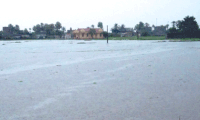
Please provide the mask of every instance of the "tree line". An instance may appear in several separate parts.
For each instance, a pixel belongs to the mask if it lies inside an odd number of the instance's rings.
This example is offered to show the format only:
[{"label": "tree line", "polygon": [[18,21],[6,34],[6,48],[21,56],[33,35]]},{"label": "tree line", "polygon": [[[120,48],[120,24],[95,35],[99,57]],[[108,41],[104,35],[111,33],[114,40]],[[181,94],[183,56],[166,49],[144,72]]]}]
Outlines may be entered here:
[{"label": "tree line", "polygon": [[[191,16],[186,16],[183,20],[173,21],[172,22],[172,27],[168,29],[169,25],[170,24],[162,25],[160,26],[163,27],[167,28],[166,33],[168,38],[200,38],[200,29],[195,19],[195,17]],[[41,24],[34,25],[32,29],[35,32],[30,32],[31,30],[31,28],[29,28],[29,31],[26,27],[24,30],[20,30],[20,29],[19,25],[15,25],[9,24],[8,27],[10,29],[10,33],[13,34],[29,35],[33,36],[41,32],[45,32],[48,38],[49,37],[57,35],[61,37],[65,33],[66,29],[60,22],[56,22],[55,24],[39,23]],[[149,23],[143,23],[141,20],[139,23],[135,25],[134,30],[140,32],[142,36],[147,36],[152,35],[152,30],[151,32],[147,32],[147,31],[145,28],[151,27]],[[113,28],[111,28],[112,33],[116,34],[125,29],[125,24],[119,25],[116,23],[115,23]],[[96,34],[96,31],[94,29],[94,25],[91,25],[91,27],[89,33],[90,34],[93,36],[93,34]],[[103,24],[102,22],[98,22],[97,26],[103,29]],[[102,33],[104,37],[107,37],[108,35],[109,34],[105,31]],[[0,31],[0,39],[3,34],[3,31]],[[156,26],[152,25],[153,28]]]},{"label": "tree line", "polygon": [[[155,28],[155,25],[150,26],[150,24],[146,22],[147,23],[145,23],[141,21],[139,23],[135,25],[134,29],[131,30],[133,30],[140,33],[142,36],[149,36],[153,34],[153,32],[151,28],[151,27],[154,28]],[[122,31],[122,32],[126,30],[123,29],[125,29],[125,25],[124,24],[120,25],[119,26],[116,22],[113,27],[111,29],[112,33],[116,34]],[[166,28],[168,29],[169,25],[170,24],[165,24],[167,25],[161,25],[161,27]],[[145,28],[150,28],[149,31]]]},{"label": "tree line", "polygon": [[[29,28],[29,31],[26,27],[24,30],[20,30],[20,29],[19,25],[15,25],[15,26],[11,24],[10,24],[7,26],[9,29],[10,30],[9,33],[15,35],[31,35],[31,37],[35,36],[37,34],[41,33],[45,33],[48,39],[49,38],[54,37],[56,35],[60,37],[62,37],[64,34],[66,30],[66,28],[62,26],[62,25],[59,21],[54,24],[52,23],[53,24],[42,23],[34,25],[33,28]],[[94,25],[91,25],[91,28],[89,34],[93,37],[94,34],[96,34],[96,30],[94,30]],[[97,27],[98,25],[98,27],[103,29],[103,24],[102,22],[98,22]],[[4,32],[2,31],[0,31],[0,38],[1,38]],[[30,31],[33,30],[33,32]]]},{"label": "tree line", "polygon": [[34,26],[33,27],[33,32],[34,30],[33,34],[37,34],[43,32],[45,32],[47,36],[48,37],[52,36],[57,35],[61,37],[63,35],[64,35],[65,30],[66,32],[66,28],[61,26],[63,25],[59,22],[54,23],[56,24],[51,23],[53,24],[49,24],[45,23],[46,24],[42,23],[38,24]]}]

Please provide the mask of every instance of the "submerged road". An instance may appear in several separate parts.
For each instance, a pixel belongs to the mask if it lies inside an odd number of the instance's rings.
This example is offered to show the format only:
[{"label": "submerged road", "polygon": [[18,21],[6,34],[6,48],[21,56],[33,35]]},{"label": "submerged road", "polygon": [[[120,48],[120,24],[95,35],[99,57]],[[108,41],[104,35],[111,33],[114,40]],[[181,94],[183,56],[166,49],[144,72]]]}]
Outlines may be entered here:
[{"label": "submerged road", "polygon": [[22,41],[18,43],[14,41],[0,41],[0,104],[0,120],[81,120],[172,120],[199,120],[200,118],[200,64],[200,42],[169,42],[147,41],[109,41],[109,45],[104,41],[59,41]]}]

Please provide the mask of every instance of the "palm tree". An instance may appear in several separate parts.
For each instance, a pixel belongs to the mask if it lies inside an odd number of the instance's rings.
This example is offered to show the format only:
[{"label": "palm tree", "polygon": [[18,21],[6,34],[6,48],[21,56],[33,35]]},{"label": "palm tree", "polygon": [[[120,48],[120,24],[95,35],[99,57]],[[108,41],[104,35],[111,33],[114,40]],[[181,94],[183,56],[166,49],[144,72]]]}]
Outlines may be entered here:
[{"label": "palm tree", "polygon": [[177,22],[173,21],[172,20],[173,28],[175,28],[175,23]]},{"label": "palm tree", "polygon": [[145,23],[145,27],[149,27],[150,26],[149,23]]},{"label": "palm tree", "polygon": [[168,29],[169,25],[170,24],[166,24],[166,28]]},{"label": "palm tree", "polygon": [[114,28],[116,31],[118,29],[118,25],[119,24],[115,23]]}]

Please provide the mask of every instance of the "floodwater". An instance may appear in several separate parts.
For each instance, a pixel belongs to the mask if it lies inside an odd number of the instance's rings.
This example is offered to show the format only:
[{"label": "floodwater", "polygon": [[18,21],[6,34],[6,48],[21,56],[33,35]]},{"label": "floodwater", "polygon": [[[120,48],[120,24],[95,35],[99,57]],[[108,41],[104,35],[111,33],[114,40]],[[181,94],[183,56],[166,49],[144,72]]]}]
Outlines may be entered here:
[{"label": "floodwater", "polygon": [[85,40],[36,40],[22,41],[0,41],[0,120],[77,120],[81,119],[86,120],[180,120],[199,120],[200,118],[200,64],[200,42],[167,42],[151,41],[111,41],[107,44],[105,40],[83,41]]}]

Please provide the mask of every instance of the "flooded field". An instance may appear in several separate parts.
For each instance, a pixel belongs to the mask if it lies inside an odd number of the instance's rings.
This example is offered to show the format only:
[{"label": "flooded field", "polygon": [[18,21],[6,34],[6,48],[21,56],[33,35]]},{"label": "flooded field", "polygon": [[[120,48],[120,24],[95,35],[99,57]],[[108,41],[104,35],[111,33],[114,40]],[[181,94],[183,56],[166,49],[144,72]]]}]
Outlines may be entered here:
[{"label": "flooded field", "polygon": [[76,120],[80,119],[89,120],[180,120],[199,120],[200,118],[200,64],[200,42],[174,42],[146,41],[122,41],[116,40],[110,41],[108,45],[105,40],[86,41],[82,40],[30,40],[22,41],[0,41],[0,120],[40,120]]}]

